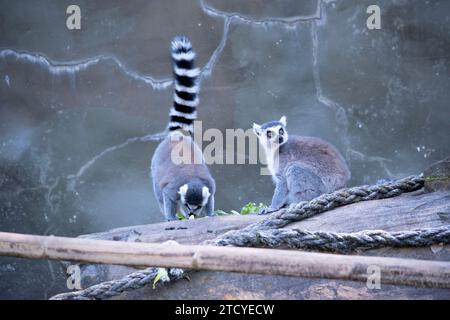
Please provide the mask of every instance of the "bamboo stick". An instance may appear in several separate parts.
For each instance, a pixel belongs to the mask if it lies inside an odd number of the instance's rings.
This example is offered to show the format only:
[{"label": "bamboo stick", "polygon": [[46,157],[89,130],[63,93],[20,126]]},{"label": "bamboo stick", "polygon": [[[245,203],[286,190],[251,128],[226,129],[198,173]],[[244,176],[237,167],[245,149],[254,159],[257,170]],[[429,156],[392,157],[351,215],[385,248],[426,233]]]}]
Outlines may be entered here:
[{"label": "bamboo stick", "polygon": [[366,282],[370,274],[369,269],[375,267],[379,270],[381,283],[422,287],[450,288],[450,262],[378,257],[341,255],[284,250],[233,247],[222,247],[195,245],[179,245],[144,243],[139,243],[46,236],[27,235],[0,232],[0,255],[4,255],[37,259],[67,260],[80,262],[134,266],[174,267],[195,270],[221,271],[271,275],[277,275],[361,281]]}]

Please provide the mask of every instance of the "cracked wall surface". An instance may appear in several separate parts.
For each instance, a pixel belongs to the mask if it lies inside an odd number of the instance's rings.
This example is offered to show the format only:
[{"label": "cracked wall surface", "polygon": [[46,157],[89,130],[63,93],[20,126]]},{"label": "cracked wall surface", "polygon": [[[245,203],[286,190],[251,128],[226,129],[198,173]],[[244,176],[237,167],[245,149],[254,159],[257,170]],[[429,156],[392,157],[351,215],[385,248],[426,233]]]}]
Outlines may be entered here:
[{"label": "cracked wall surface", "polygon": [[[0,231],[73,236],[123,226],[163,221],[153,197],[149,175],[149,162],[158,142],[155,136],[165,128],[172,96],[171,64],[168,53],[170,40],[177,34],[186,34],[194,45],[202,72],[201,104],[198,110],[204,129],[250,128],[253,122],[260,123],[287,115],[289,133],[322,137],[337,146],[345,156],[351,168],[353,185],[417,174],[427,165],[449,155],[450,113],[449,103],[450,31],[448,1],[377,1],[382,11],[382,29],[371,31],[366,28],[366,9],[373,2],[352,0],[264,1],[185,0],[161,1],[76,1],[82,11],[82,31],[69,31],[65,26],[65,8],[74,1],[0,1]],[[0,297],[45,297],[64,290],[64,276],[56,263],[0,258]],[[273,190],[269,176],[259,176],[260,165],[213,165],[212,170],[218,185],[217,207],[224,210],[238,209],[249,201],[268,203]]]}]

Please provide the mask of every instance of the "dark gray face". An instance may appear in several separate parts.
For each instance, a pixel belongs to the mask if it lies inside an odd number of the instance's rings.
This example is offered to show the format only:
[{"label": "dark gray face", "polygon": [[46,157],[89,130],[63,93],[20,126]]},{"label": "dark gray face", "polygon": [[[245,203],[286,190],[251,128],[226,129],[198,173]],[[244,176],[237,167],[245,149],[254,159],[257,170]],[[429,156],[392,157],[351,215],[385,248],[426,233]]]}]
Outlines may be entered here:
[{"label": "dark gray face", "polygon": [[288,136],[286,129],[286,117],[283,116],[279,121],[273,121],[265,123],[262,125],[254,124],[253,127],[255,134],[257,135],[260,142],[264,147],[280,146],[287,142]]},{"label": "dark gray face", "polygon": [[186,217],[192,216],[198,216],[206,205],[210,196],[209,188],[201,184],[186,184],[181,186],[178,192],[180,197],[181,208]]}]

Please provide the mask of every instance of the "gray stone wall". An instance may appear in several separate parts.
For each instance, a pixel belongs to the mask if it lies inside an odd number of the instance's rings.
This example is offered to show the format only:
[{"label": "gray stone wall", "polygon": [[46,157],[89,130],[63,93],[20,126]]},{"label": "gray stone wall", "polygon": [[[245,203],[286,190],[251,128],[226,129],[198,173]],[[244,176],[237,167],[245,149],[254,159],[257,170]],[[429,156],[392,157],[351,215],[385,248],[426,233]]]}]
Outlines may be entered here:
[{"label": "gray stone wall", "polygon": [[[345,156],[351,168],[354,185],[419,173],[429,164],[450,154],[450,112],[449,68],[450,58],[450,1],[376,1],[381,8],[382,30],[367,30],[367,8],[373,1],[348,0],[266,1],[183,0],[159,1],[86,1],[16,1],[0,0],[0,230],[27,233],[69,235],[101,231],[116,227],[163,221],[153,197],[149,174],[149,162],[157,143],[143,138],[165,129],[172,96],[169,44],[174,35],[184,34],[190,38],[198,54],[198,65],[203,68],[200,114],[204,129],[250,128],[253,122],[263,122],[287,115],[289,133],[318,136],[336,145]],[[249,201],[268,203],[273,190],[269,176],[260,176],[259,165],[213,165],[212,170],[218,185],[217,207],[224,210],[238,209]],[[53,290],[49,278],[59,286],[57,265],[13,259],[1,259],[0,296],[17,297],[21,282],[29,291],[21,290],[23,297],[43,297]],[[68,30],[66,9],[69,4],[79,4],[82,14],[81,30]],[[33,272],[41,274],[39,278],[30,276]]]}]

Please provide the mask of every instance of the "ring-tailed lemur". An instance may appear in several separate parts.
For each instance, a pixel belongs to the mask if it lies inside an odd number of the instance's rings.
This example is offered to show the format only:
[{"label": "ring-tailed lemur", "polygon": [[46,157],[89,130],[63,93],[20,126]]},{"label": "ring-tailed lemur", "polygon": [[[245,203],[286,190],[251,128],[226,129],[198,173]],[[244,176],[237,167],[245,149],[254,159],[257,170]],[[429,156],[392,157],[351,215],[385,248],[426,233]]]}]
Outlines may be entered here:
[{"label": "ring-tailed lemur", "polygon": [[278,121],[268,122],[262,125],[253,124],[253,129],[266,153],[268,167],[276,186],[270,207],[261,210],[260,214],[270,213],[292,203],[310,200],[324,193],[328,193],[344,187],[350,178],[350,172],[341,154],[330,144],[318,138],[288,135],[286,128],[286,117],[284,116]]},{"label": "ring-tailed lemur", "polygon": [[[158,145],[152,158],[151,167],[154,193],[167,220],[175,220],[178,208],[186,217],[208,215],[213,215],[214,206],[215,183],[205,163],[202,152],[192,138],[193,130],[193,123],[196,118],[196,108],[199,102],[198,96],[199,90],[198,76],[200,75],[200,70],[194,67],[195,54],[189,41],[186,37],[177,37],[172,40],[171,55],[173,60],[174,82],[175,89],[173,106],[170,111],[170,118],[168,126],[169,135]],[[182,158],[178,158],[180,149],[185,153]]]}]

